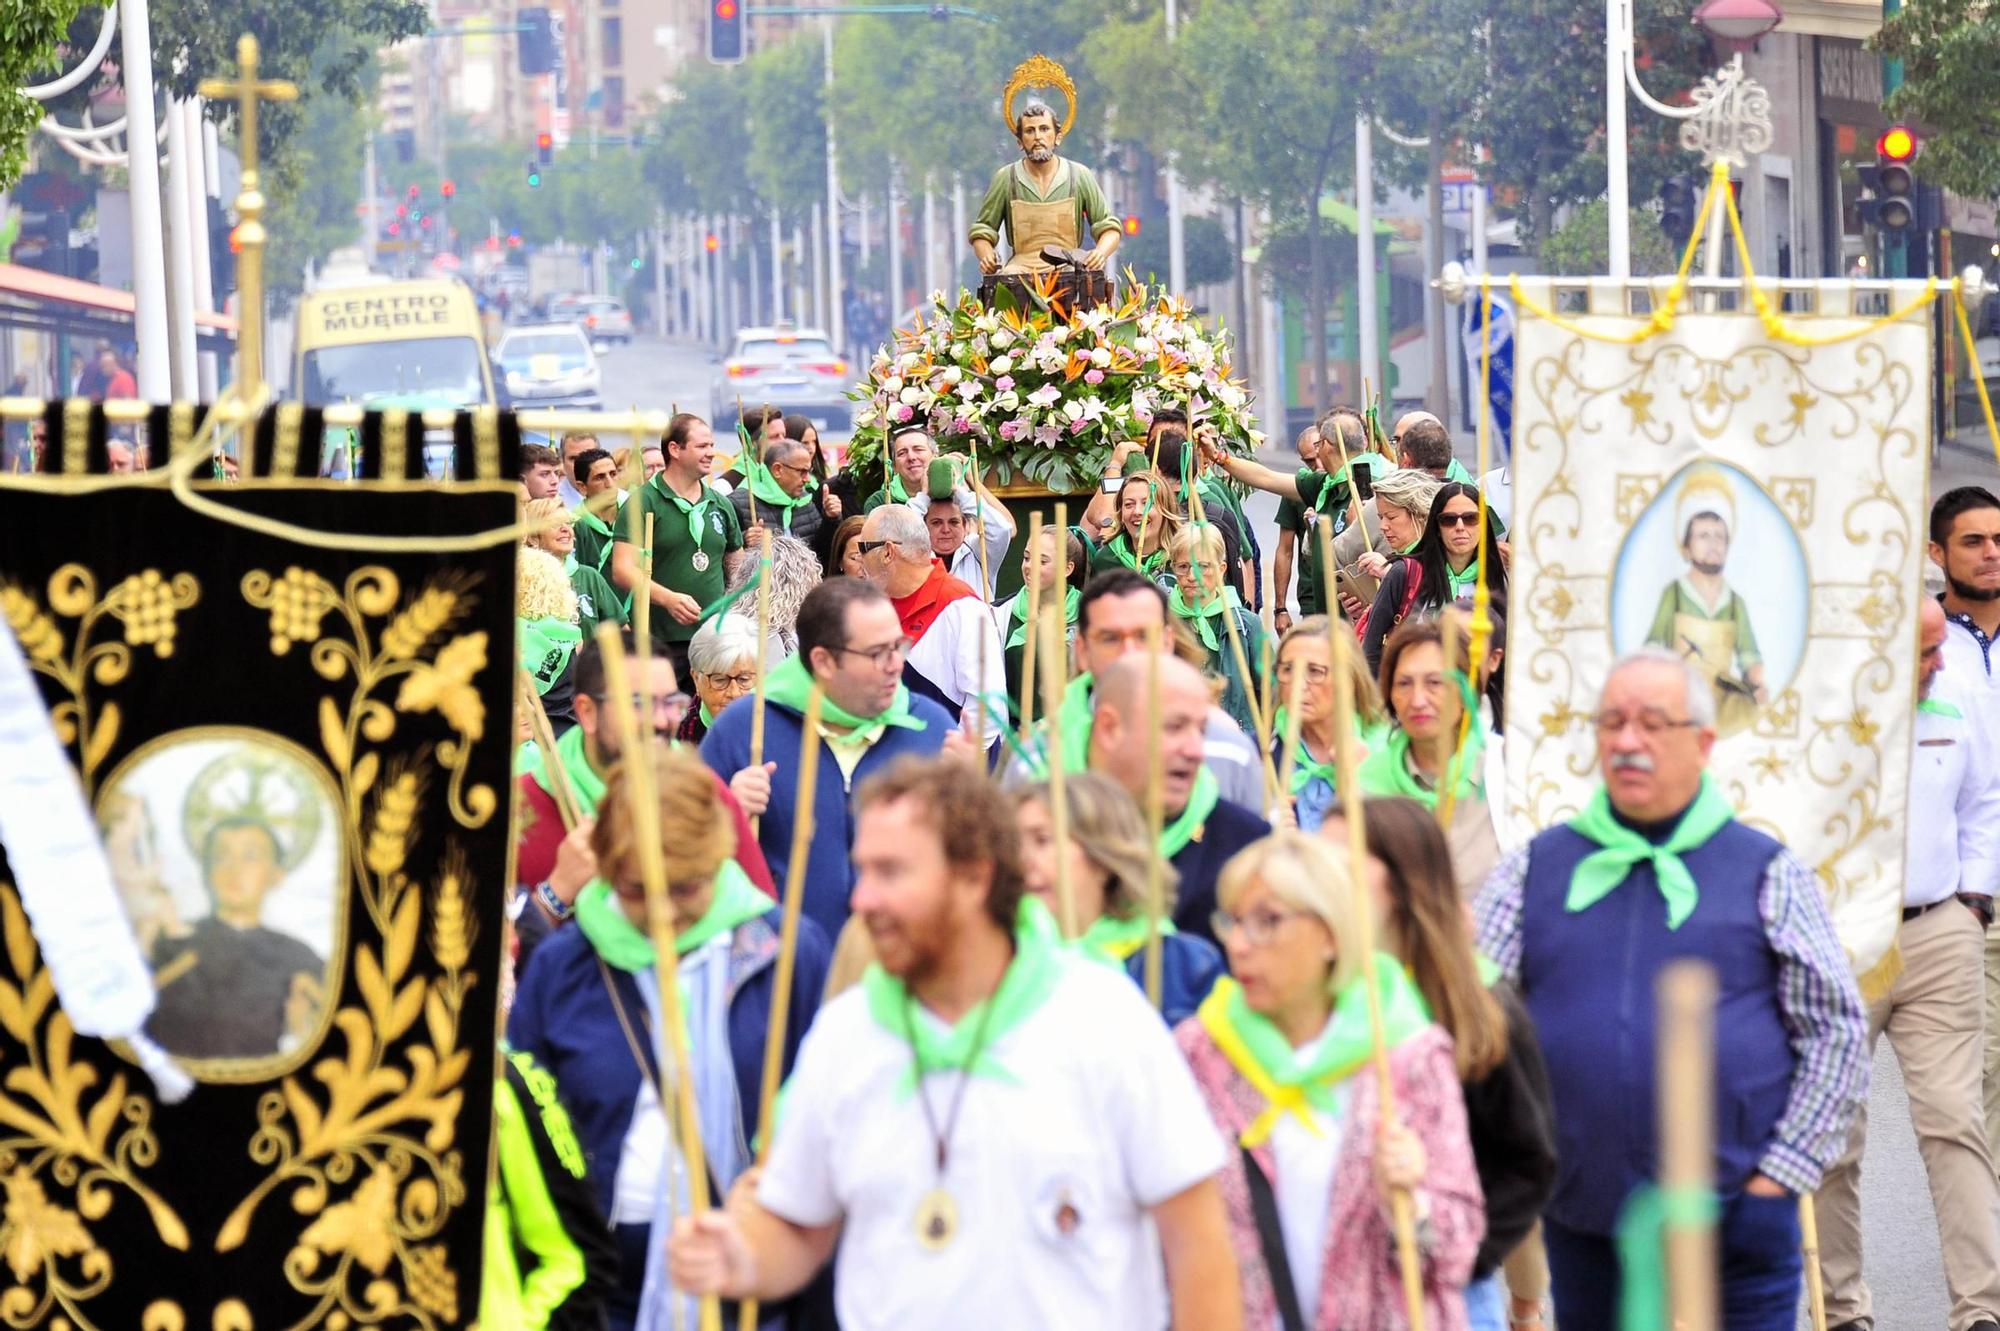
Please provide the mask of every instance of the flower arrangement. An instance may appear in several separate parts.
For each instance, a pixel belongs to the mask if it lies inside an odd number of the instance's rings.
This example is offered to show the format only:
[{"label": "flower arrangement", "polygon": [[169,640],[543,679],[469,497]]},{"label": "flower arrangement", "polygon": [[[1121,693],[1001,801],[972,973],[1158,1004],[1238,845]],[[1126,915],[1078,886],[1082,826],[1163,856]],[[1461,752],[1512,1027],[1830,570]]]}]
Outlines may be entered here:
[{"label": "flower arrangement", "polygon": [[847,465],[865,470],[879,466],[888,433],[911,424],[928,427],[941,449],[976,450],[982,466],[1001,484],[1028,481],[1060,495],[1090,488],[1119,441],[1142,435],[1157,410],[1183,408],[1194,425],[1213,424],[1231,449],[1252,452],[1264,439],[1252,426],[1251,394],[1231,373],[1229,333],[1206,330],[1185,301],[1133,278],[1129,270],[1121,302],[1073,312],[1054,298],[1054,274],[1038,279],[1037,298],[1024,309],[1009,301],[989,307],[968,291],[954,305],[935,292],[933,318],[896,331],[892,345],[877,349],[864,380],[848,395],[859,404]]}]

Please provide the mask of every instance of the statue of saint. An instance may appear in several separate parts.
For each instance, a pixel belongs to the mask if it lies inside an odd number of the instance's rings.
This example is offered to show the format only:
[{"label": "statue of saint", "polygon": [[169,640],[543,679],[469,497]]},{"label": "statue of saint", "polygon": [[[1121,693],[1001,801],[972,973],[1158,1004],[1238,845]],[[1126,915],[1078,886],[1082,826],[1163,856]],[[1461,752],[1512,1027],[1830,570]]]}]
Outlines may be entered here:
[{"label": "statue of saint", "polygon": [[[1020,159],[996,171],[968,235],[983,274],[1045,271],[1053,266],[1042,255],[1046,248],[1080,251],[1087,236],[1095,242],[1080,254],[1083,267],[1103,271],[1120,244],[1123,230],[1090,168],[1059,155],[1058,148],[1075,118],[1074,86],[1061,66],[1039,55],[1017,67],[1003,97],[1003,113],[1023,152]],[[1015,96],[1027,86],[1052,86],[1063,92],[1070,114],[1060,123],[1048,101],[1032,97],[1015,113]],[[997,249],[1004,231],[1010,253],[1004,265]]]}]

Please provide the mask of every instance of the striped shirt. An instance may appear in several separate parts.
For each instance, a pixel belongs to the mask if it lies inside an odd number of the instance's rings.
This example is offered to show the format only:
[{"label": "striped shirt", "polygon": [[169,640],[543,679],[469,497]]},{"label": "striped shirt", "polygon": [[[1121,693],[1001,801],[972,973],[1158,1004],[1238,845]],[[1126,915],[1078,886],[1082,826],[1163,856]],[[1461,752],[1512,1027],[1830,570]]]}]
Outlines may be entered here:
[{"label": "striped shirt", "polygon": [[[1837,938],[1817,878],[1790,850],[1781,850],[1768,864],[1757,902],[1770,946],[1777,959],[1780,1012],[1798,1061],[1787,1104],[1758,1166],[1761,1173],[1797,1194],[1816,1192],[1824,1171],[1839,1158],[1866,1090],[1867,1018],[1845,954]],[[1523,907],[1531,844],[1511,852],[1496,866],[1474,906],[1478,948],[1511,980],[1519,982],[1523,948]]]}]

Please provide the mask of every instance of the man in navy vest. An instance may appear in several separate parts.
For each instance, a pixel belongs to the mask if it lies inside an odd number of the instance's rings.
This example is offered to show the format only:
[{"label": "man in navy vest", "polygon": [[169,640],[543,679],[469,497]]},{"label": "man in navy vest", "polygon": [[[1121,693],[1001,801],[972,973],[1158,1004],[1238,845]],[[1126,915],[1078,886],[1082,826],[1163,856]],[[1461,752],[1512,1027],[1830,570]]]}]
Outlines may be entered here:
[{"label": "man in navy vest", "polygon": [[1685,660],[1661,649],[1644,649],[1613,664],[1594,717],[1602,785],[1576,819],[1542,833],[1499,864],[1476,906],[1480,948],[1518,985],[1539,1032],[1554,1095],[1560,1173],[1544,1219],[1558,1321],[1565,1331],[1609,1331],[1616,1323],[1621,1275],[1613,1235],[1629,1196],[1658,1174],[1654,985],[1661,968],[1684,957],[1707,962],[1719,981],[1715,1043],[1717,1232],[1723,1331],[1793,1331],[1802,1284],[1796,1197],[1814,1191],[1842,1150],[1865,1086],[1866,1017],[1814,874],[1779,843],[1741,823],[1705,770],[1716,736],[1715,693]]}]

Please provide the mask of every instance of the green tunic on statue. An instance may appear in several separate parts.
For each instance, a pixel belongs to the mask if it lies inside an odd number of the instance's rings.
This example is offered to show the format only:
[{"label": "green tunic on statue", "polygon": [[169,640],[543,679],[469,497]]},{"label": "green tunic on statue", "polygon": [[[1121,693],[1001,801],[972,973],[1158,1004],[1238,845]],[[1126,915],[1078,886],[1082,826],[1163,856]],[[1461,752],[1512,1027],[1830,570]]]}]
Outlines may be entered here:
[{"label": "green tunic on statue", "polygon": [[1739,678],[1762,661],[1745,600],[1731,588],[1719,606],[1711,610],[1693,586],[1683,576],[1665,587],[1646,639],[1647,644],[1665,647],[1683,655],[1689,654],[1689,644],[1681,639],[1688,635],[1676,631],[1675,620],[1683,615],[1706,621],[1725,622],[1733,629],[1733,660],[1710,660],[1704,643],[1700,663],[1709,674],[1721,674]]},{"label": "green tunic on statue", "polygon": [[969,240],[984,239],[998,246],[1004,230],[1010,253],[1016,249],[1009,207],[1016,200],[1031,203],[1045,203],[1071,199],[1075,204],[1077,246],[1088,246],[1097,235],[1120,229],[1120,221],[1112,216],[1108,201],[1090,168],[1065,158],[1058,158],[1058,167],[1047,193],[1041,193],[1027,175],[1025,161],[1017,161],[997,169],[967,235]]}]

